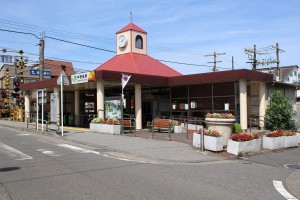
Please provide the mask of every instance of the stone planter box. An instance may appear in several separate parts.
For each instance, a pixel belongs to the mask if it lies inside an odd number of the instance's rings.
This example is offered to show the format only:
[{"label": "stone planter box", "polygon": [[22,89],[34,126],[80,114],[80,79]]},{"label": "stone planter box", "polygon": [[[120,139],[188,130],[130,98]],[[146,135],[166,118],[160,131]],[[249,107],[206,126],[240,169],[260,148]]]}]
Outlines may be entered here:
[{"label": "stone planter box", "polygon": [[[204,135],[204,149],[205,149],[213,151],[222,151],[223,149],[224,137],[213,137]],[[193,133],[193,146],[198,147],[200,147],[201,135],[202,134]]]},{"label": "stone planter box", "polygon": [[[204,135],[204,148],[211,151],[221,151],[223,150],[224,138],[225,137],[213,137]],[[199,133],[198,135],[200,135]]]},{"label": "stone planter box", "polygon": [[179,125],[180,126],[174,126],[174,133],[183,133],[183,126]]},{"label": "stone planter box", "polygon": [[249,141],[240,142],[234,141],[230,139],[229,138],[227,148],[227,152],[236,155],[241,155],[246,153],[257,152],[261,151],[262,141],[261,139],[257,139]]},{"label": "stone planter box", "polygon": [[121,125],[102,124],[92,123],[90,123],[90,131],[99,133],[114,134],[112,135],[119,134],[120,134],[121,130]]},{"label": "stone planter box", "polygon": [[300,145],[300,133],[296,133],[296,134],[298,137],[298,142]]},{"label": "stone planter box", "polygon": [[200,147],[200,144],[201,134],[197,134],[196,132],[194,133],[193,134],[193,146],[198,147]]},{"label": "stone planter box", "polygon": [[214,130],[220,131],[219,132],[220,134],[224,136],[224,145],[226,146],[228,142],[228,141],[231,137],[232,133],[232,127],[235,121],[235,119],[228,119],[210,118],[205,118],[206,123],[207,127],[207,129]]},{"label": "stone planter box", "polygon": [[269,149],[271,150],[283,148],[285,147],[285,136],[277,137],[268,137],[264,136],[263,139],[263,148],[265,149]]},{"label": "stone planter box", "polygon": [[292,136],[285,136],[285,148],[293,147],[297,147],[298,145],[298,136],[296,135]]}]

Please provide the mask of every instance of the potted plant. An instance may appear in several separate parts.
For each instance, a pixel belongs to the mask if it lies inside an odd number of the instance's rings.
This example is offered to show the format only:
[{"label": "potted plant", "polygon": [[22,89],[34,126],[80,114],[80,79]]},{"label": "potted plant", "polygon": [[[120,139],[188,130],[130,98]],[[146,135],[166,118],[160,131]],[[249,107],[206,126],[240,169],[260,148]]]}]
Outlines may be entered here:
[{"label": "potted plant", "polygon": [[179,126],[179,122],[176,120],[171,120],[172,128],[172,130],[175,130],[172,132],[177,133],[182,133],[183,132],[181,124]]},{"label": "potted plant", "polygon": [[287,131],[284,133],[285,137],[285,148],[294,147],[298,146],[298,135],[297,137],[296,132],[293,132]]},{"label": "potted plant", "polygon": [[204,133],[204,148],[208,150],[215,151],[222,151],[223,149],[224,141],[224,137],[218,131],[214,130],[206,130],[205,128]]},{"label": "potted plant", "polygon": [[260,151],[262,142],[258,135],[257,134],[253,134],[242,133],[238,134],[234,134],[230,137],[232,138],[228,140],[227,151],[229,153],[236,155],[241,155],[245,153],[256,152]]},{"label": "potted plant", "polygon": [[90,126],[90,130],[93,132],[101,133],[116,134],[120,134],[121,130],[121,126],[119,120],[112,118],[114,119],[105,119],[99,118],[95,118],[91,121]]},{"label": "potted plant", "polygon": [[219,133],[223,135],[224,137],[224,145],[227,145],[228,141],[230,138],[232,134],[232,128],[235,121],[235,116],[230,113],[208,113],[205,118],[207,129],[219,131]]},{"label": "potted plant", "polygon": [[[212,130],[208,130],[204,129],[204,148],[208,150],[215,151],[221,151],[223,150],[224,138],[218,131]],[[200,131],[196,132],[193,133],[193,146],[198,147],[200,147],[201,135],[201,128]]]},{"label": "potted plant", "polygon": [[263,148],[265,149],[269,149],[271,150],[283,148],[285,147],[285,142],[284,131],[282,130],[278,130],[267,134],[263,137]]}]

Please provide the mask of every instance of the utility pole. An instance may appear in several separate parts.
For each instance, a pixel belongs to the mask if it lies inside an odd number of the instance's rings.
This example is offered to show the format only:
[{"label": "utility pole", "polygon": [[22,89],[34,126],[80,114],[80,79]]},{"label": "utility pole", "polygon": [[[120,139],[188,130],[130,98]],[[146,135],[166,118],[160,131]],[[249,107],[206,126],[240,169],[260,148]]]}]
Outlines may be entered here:
[{"label": "utility pole", "polygon": [[[252,70],[256,70],[257,64],[257,56],[256,58],[257,54],[256,46],[254,43],[254,48],[252,49],[245,49],[245,53],[249,55],[248,56],[249,60],[254,60],[250,62],[245,62],[247,63],[251,63],[253,67],[252,66]],[[252,59],[250,54],[252,54],[253,52],[253,59]]]},{"label": "utility pole", "polygon": [[232,55],[232,70],[234,70],[234,57]]},{"label": "utility pole", "polygon": [[216,63],[219,62],[223,62],[221,61],[217,61],[216,58],[218,55],[223,55],[227,53],[218,53],[214,52],[213,54],[204,55],[205,57],[209,56],[213,56],[214,57],[214,61],[212,62],[207,62],[210,63],[214,63],[213,68],[213,72],[216,72],[217,70],[217,68]]},{"label": "utility pole", "polygon": [[45,37],[45,33],[43,32],[42,31],[41,36],[42,36],[40,40],[38,46],[39,44],[39,79],[41,82],[44,78],[44,53],[45,43],[44,39]]},{"label": "utility pole", "polygon": [[281,80],[280,73],[280,66],[279,53],[283,52],[285,51],[279,48],[279,44],[277,43],[276,42],[276,47],[272,46],[276,49],[276,65],[277,73],[276,73],[278,78],[280,79],[278,80]]}]

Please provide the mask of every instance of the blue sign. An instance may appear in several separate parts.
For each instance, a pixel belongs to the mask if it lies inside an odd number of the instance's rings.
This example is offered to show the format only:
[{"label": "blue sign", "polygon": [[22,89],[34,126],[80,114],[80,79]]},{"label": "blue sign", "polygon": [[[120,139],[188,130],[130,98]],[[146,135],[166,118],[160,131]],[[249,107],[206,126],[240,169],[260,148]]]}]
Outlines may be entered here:
[{"label": "blue sign", "polygon": [[[39,70],[30,70],[30,75],[34,75],[38,76],[39,74]],[[51,78],[51,71],[44,71],[44,76],[50,76]]]}]

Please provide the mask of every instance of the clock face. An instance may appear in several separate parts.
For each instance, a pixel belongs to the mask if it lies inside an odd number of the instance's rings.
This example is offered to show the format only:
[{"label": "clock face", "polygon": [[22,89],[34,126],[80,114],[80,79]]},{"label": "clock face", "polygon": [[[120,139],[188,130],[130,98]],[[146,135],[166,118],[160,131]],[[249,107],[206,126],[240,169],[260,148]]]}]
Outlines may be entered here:
[{"label": "clock face", "polygon": [[118,39],[118,43],[119,47],[125,47],[127,44],[127,37],[126,39],[125,35],[120,35]]}]

